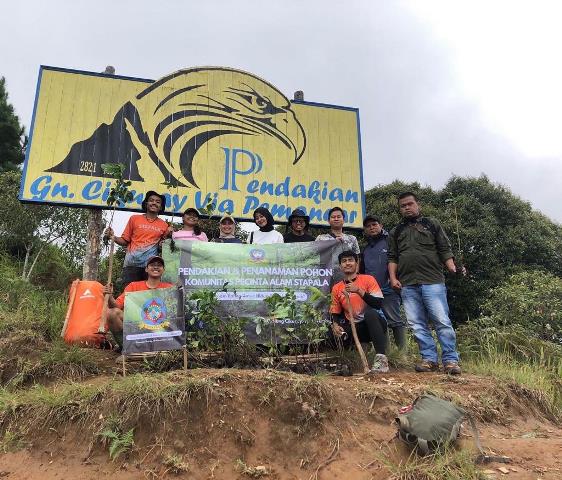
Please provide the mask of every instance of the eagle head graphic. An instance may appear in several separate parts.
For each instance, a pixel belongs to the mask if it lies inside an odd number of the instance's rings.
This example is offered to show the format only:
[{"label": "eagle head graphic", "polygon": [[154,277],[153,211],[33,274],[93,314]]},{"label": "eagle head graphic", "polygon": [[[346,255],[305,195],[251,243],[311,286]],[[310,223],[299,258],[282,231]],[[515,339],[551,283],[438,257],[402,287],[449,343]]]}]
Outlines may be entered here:
[{"label": "eagle head graphic", "polygon": [[[103,176],[101,163],[123,163],[125,167],[125,177],[131,180],[144,181],[138,163],[142,156],[147,156],[161,174],[164,181],[183,186],[199,187],[194,176],[194,160],[198,152],[206,147],[207,142],[217,137],[230,135],[249,136],[265,136],[277,143],[287,153],[294,164],[302,157],[306,147],[306,135],[291,106],[290,101],[271,84],[252,74],[238,70],[221,67],[201,67],[177,71],[155,82],[124,104],[115,116],[111,124],[100,124],[89,138],[75,143],[62,161],[47,171],[70,174]],[[79,167],[81,160],[95,163],[95,172],[81,172]],[[213,164],[204,167],[217,169]],[[139,145],[147,147],[139,152]]]}]

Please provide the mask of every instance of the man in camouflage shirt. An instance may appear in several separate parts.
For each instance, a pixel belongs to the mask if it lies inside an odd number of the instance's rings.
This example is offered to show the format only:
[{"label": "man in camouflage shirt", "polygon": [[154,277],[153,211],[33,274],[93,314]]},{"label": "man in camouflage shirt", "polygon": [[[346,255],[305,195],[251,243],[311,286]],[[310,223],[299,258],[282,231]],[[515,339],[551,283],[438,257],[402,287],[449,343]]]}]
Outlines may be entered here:
[{"label": "man in camouflage shirt", "polygon": [[321,234],[316,237],[315,241],[337,240],[339,243],[339,247],[333,250],[332,258],[330,263],[333,270],[333,274],[331,282],[331,287],[345,278],[340,266],[338,256],[345,251],[351,251],[357,254],[361,253],[356,236],[351,235],[343,232],[343,228],[345,220],[344,215],[344,211],[339,207],[334,207],[328,211],[328,221],[330,225],[330,231],[325,234]]}]

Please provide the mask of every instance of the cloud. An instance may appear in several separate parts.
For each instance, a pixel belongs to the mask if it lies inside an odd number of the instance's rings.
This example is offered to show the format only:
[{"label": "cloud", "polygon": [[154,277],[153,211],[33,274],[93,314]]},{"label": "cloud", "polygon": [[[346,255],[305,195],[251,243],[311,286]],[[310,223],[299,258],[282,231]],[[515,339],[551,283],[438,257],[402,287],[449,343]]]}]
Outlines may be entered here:
[{"label": "cloud", "polygon": [[[5,20],[0,36],[2,44],[15,46],[3,53],[0,69],[6,77],[10,98],[24,123],[29,126],[39,64],[47,64],[101,72],[107,64],[115,65],[118,74],[150,78],[157,78],[179,68],[197,65],[225,65],[249,70],[270,81],[289,96],[296,90],[304,90],[306,100],[359,107],[361,118],[364,176],[367,187],[397,179],[414,180],[440,188],[452,174],[464,176],[485,173],[493,180],[503,184],[557,221],[562,221],[562,206],[558,200],[562,173],[562,163],[556,154],[536,156],[523,152],[502,123],[493,123],[506,116],[492,115],[483,109],[482,98],[490,98],[484,82],[470,84],[467,71],[474,73],[478,63],[470,63],[470,70],[459,68],[459,59],[463,59],[455,29],[438,30],[430,15],[423,15],[405,2],[367,1],[228,1],[186,2],[178,0],[162,2],[101,0],[97,2],[29,0],[23,3],[11,2],[3,8]],[[545,123],[544,131],[554,131],[533,109],[531,113],[536,124]],[[517,92],[521,98],[531,97],[536,84]],[[519,115],[524,116],[529,103],[522,100]],[[473,34],[478,24],[457,33]],[[474,47],[486,48],[481,42]],[[470,40],[461,44],[470,46]]]}]

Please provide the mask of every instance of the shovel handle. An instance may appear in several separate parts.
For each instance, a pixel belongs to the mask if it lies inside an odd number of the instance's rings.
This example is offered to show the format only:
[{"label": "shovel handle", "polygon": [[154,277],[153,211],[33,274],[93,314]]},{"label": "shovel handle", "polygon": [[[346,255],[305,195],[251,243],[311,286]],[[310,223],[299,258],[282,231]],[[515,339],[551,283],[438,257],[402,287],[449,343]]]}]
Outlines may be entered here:
[{"label": "shovel handle", "polygon": [[346,298],[346,310],[348,314],[351,327],[352,334],[356,348],[359,354],[363,367],[364,373],[366,374],[370,372],[370,370],[367,359],[361,344],[358,337],[354,319],[353,311],[351,305],[349,294],[347,291],[343,291]]}]

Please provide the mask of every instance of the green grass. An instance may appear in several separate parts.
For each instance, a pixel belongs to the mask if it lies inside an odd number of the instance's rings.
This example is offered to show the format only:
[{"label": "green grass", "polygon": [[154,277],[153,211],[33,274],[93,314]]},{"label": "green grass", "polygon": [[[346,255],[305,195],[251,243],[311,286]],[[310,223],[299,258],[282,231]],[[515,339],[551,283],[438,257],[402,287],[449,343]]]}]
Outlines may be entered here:
[{"label": "green grass", "polygon": [[476,466],[470,453],[465,450],[457,450],[450,448],[443,452],[423,457],[413,453],[404,461],[396,462],[384,455],[380,455],[379,458],[389,471],[391,475],[388,480],[485,480],[487,477]]},{"label": "green grass", "polygon": [[68,379],[79,379],[99,372],[98,366],[90,350],[73,345],[66,345],[61,340],[53,343],[39,344],[37,351],[33,352],[33,358],[28,354],[18,354],[17,346],[4,350],[0,356],[0,360],[11,363],[11,377],[7,381],[6,386],[13,389],[30,385],[38,382],[43,383],[50,381],[58,381]]},{"label": "green grass", "polygon": [[8,256],[0,253],[0,275],[4,280],[0,285],[0,362],[4,367],[3,377],[12,389],[40,382],[72,378],[82,378],[87,375],[98,373],[98,368],[89,350],[64,344],[59,338],[67,307],[65,294],[60,291],[50,291],[21,279],[16,262]]},{"label": "green grass", "polygon": [[[107,378],[93,383],[62,383],[48,386],[36,385],[30,388],[13,390],[6,388],[0,389],[0,423],[2,431],[27,432],[31,435],[58,429],[62,426],[77,428],[99,439],[101,433],[109,449],[113,441],[117,452],[132,428],[156,429],[177,416],[178,412],[188,417],[194,412],[213,411],[234,395],[230,385],[239,378],[227,372],[199,377],[181,372],[134,374],[124,377]],[[328,385],[316,378],[300,375],[273,371],[262,373],[252,378],[251,392],[271,391],[271,395],[258,407],[265,409],[268,415],[277,416],[282,422],[292,425],[298,435],[321,424],[331,406],[333,395]],[[260,400],[256,397],[256,407]]]},{"label": "green grass", "polygon": [[[497,391],[504,390],[502,395],[506,395],[504,386],[513,393],[518,389],[518,397],[525,396],[537,404],[537,409],[552,420],[562,419],[562,346],[536,338],[528,332],[520,328],[512,327],[508,330],[483,327],[476,322],[472,322],[457,329],[457,339],[463,373],[489,376],[499,380]],[[400,352],[394,345],[390,346],[388,356],[391,367],[398,368],[411,369],[418,359],[418,349],[410,332],[407,352]],[[486,400],[484,395],[480,400]],[[483,407],[482,412],[488,411]]]},{"label": "green grass", "polygon": [[163,464],[167,467],[166,472],[170,472],[175,475],[179,475],[185,473],[189,471],[189,463],[185,462],[183,456],[175,453],[171,454],[167,454],[164,459]]},{"label": "green grass", "polygon": [[190,402],[194,398],[207,403],[214,390],[214,377],[200,379],[172,373],[147,375],[139,374],[131,375],[124,378],[117,377],[111,381],[96,384],[76,383],[66,383],[51,387],[36,385],[32,388],[13,391],[5,388],[0,389],[0,423],[7,429],[11,423],[31,426],[45,430],[71,421],[91,426],[98,425],[100,420],[100,414],[110,412],[121,419],[121,425],[134,425],[141,417],[154,420],[182,408],[188,408]]},{"label": "green grass", "polygon": [[473,329],[470,325],[459,329],[458,335],[463,367],[465,372],[476,374],[491,376],[506,384],[517,385],[527,390],[526,395],[533,397],[539,403],[539,407],[552,418],[562,418],[562,347],[552,343],[543,341],[530,335],[526,332],[513,328],[508,331],[495,329]]},{"label": "green grass", "polygon": [[66,310],[66,297],[61,291],[49,291],[21,279],[18,272],[18,265],[6,255],[0,254],[0,277],[4,279],[0,284],[0,299],[0,335],[5,336],[9,333],[28,330],[33,330],[48,340],[55,340],[60,334]]},{"label": "green grass", "polygon": [[507,355],[498,355],[490,358],[469,359],[463,362],[463,366],[468,373],[492,376],[500,381],[509,384],[513,390],[515,385],[522,387],[528,391],[524,394],[535,399],[537,403],[537,408],[547,414],[552,419],[562,418],[562,381],[560,375],[553,371],[539,366],[517,362]]},{"label": "green grass", "polygon": [[22,432],[15,431],[8,428],[4,432],[0,440],[0,453],[6,453],[16,451],[23,448],[28,444],[24,441]]}]

